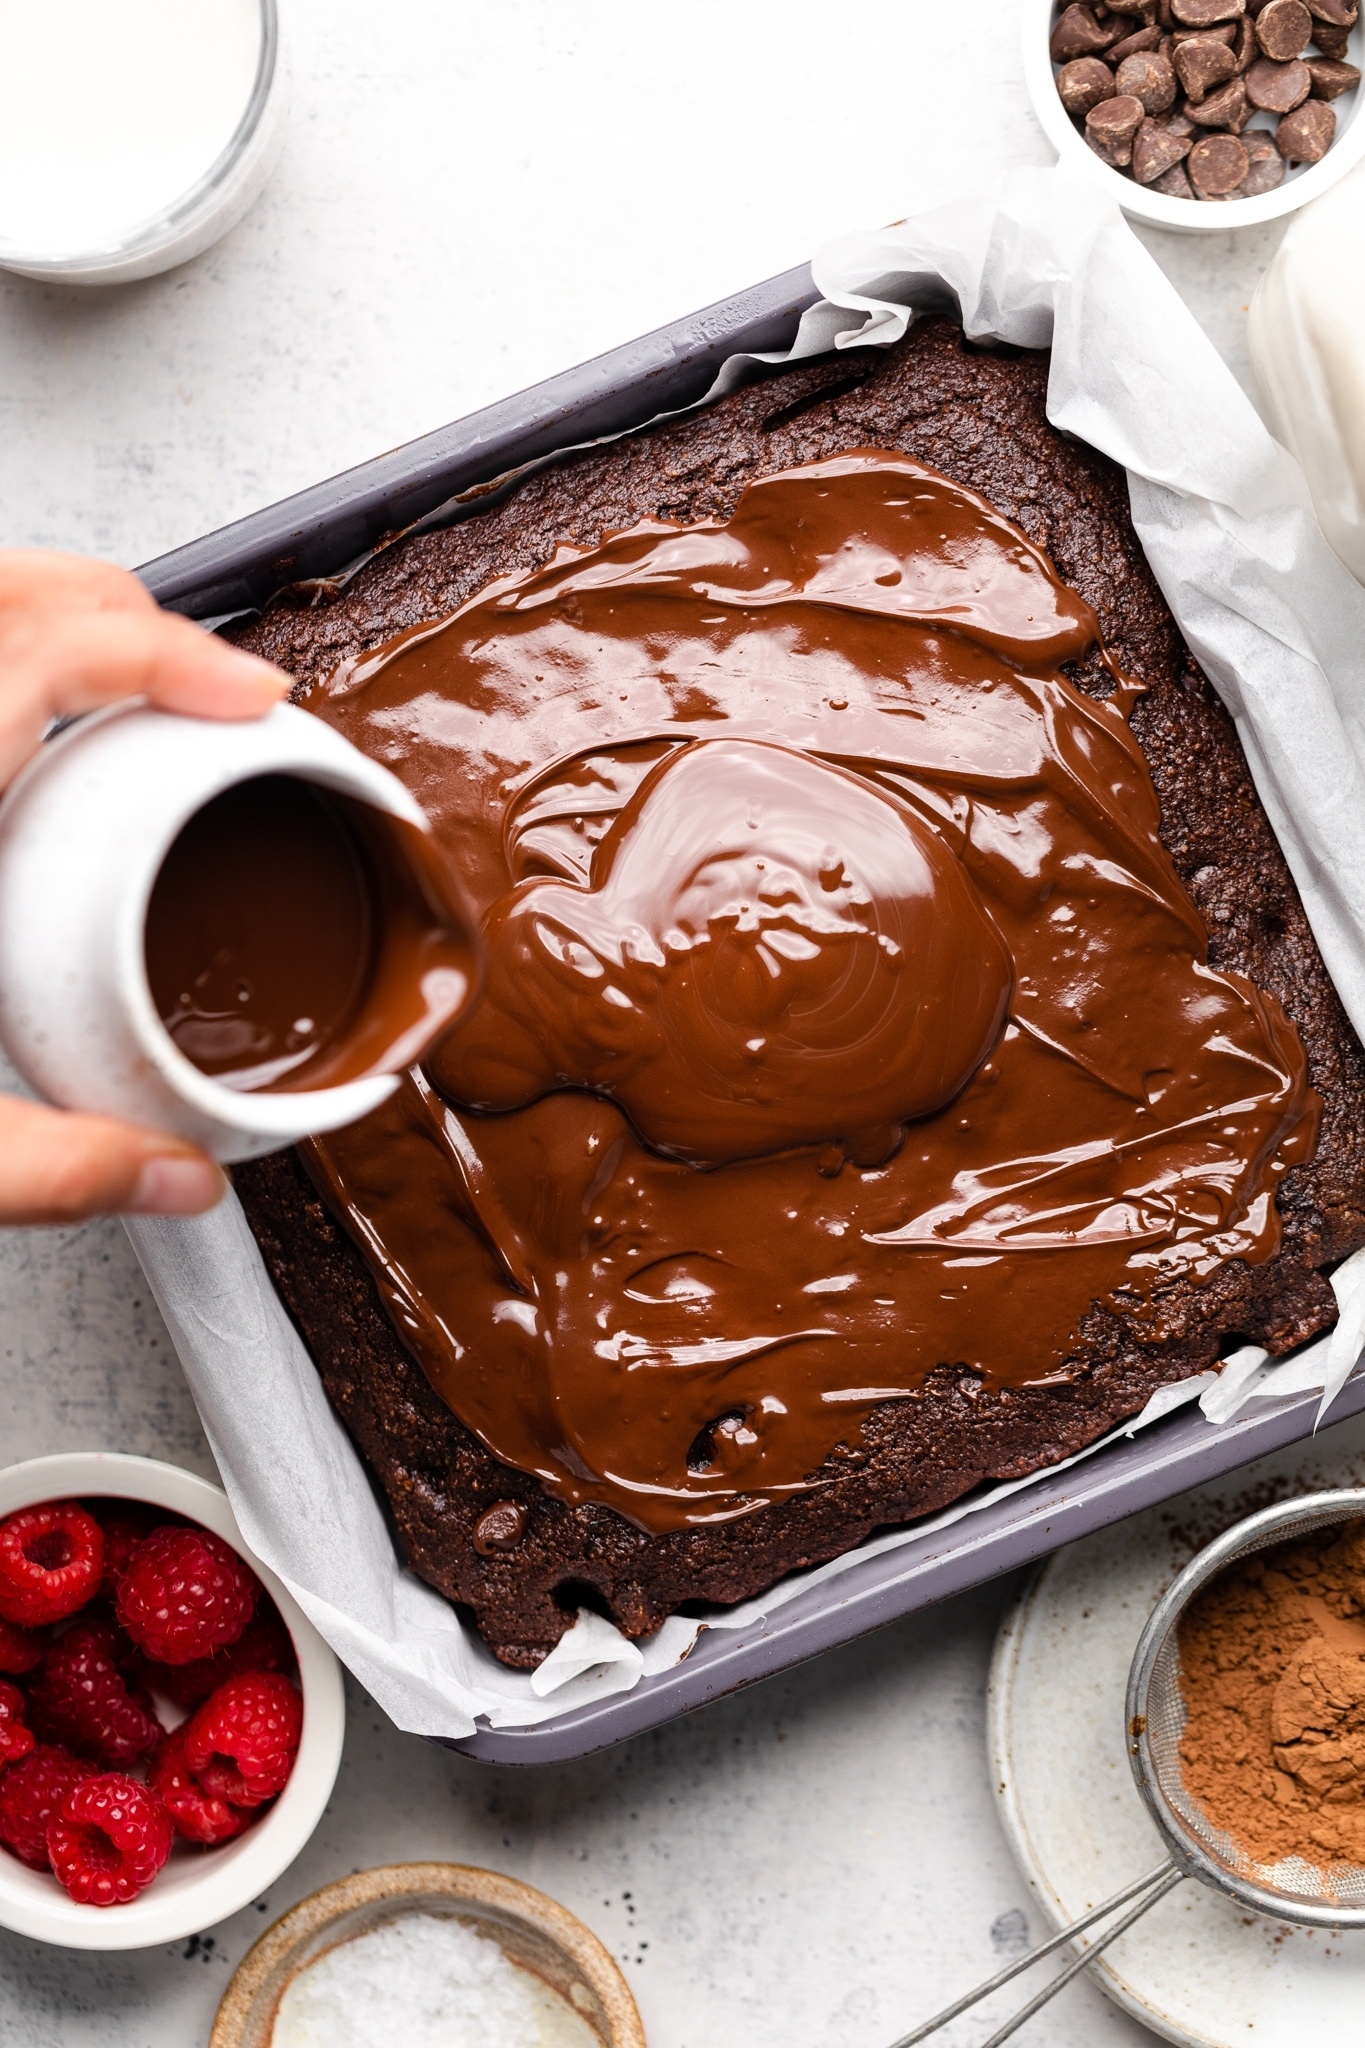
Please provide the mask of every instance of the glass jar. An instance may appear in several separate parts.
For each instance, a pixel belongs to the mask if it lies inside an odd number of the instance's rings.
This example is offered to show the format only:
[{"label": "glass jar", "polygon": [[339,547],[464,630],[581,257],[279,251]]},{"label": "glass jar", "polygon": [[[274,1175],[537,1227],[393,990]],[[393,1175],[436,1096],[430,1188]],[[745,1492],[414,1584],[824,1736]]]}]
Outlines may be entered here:
[{"label": "glass jar", "polygon": [[[209,247],[241,219],[270,176],[282,144],[288,105],[288,76],[276,0],[218,0],[217,7],[184,6],[184,0],[143,0],[140,9],[110,9],[103,17],[85,0],[72,7],[0,7],[0,27],[8,14],[10,77],[28,80],[0,148],[0,182],[0,266],[30,278],[72,285],[115,284],[144,278],[181,264]],[[194,157],[217,133],[228,138],[202,170]],[[121,33],[112,41],[111,17],[117,17]]]}]

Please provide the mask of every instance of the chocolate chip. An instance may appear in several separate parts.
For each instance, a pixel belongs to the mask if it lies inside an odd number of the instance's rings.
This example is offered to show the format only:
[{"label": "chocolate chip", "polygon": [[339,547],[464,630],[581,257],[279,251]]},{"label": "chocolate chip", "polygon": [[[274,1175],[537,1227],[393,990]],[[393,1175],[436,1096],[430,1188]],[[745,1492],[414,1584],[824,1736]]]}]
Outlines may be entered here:
[{"label": "chocolate chip", "polygon": [[1149,119],[1144,121],[1134,140],[1132,150],[1132,168],[1134,177],[1140,184],[1149,185],[1154,183],[1189,153],[1191,142],[1189,137],[1176,134],[1163,123]]},{"label": "chocolate chip", "polygon": [[1250,197],[1261,196],[1277,188],[1285,176],[1285,163],[1271,135],[1256,130],[1243,138],[1249,161],[1248,173],[1237,191],[1237,197]]},{"label": "chocolate chip", "polygon": [[1090,7],[1075,0],[1064,9],[1053,30],[1050,45],[1053,61],[1062,64],[1079,56],[1097,54],[1118,40],[1122,31],[1110,21],[1101,26]]},{"label": "chocolate chip", "polygon": [[1206,135],[1194,144],[1186,160],[1186,168],[1195,191],[1203,199],[1224,197],[1242,183],[1249,168],[1248,152],[1240,140],[1229,134]]},{"label": "chocolate chip", "polygon": [[1235,76],[1225,85],[1196,103],[1188,105],[1186,112],[1203,127],[1240,131],[1250,117],[1251,111],[1243,81]]},{"label": "chocolate chip", "polygon": [[[1053,51],[1068,50],[1058,72],[1058,94],[1097,155],[1150,190],[1203,201],[1258,196],[1282,183],[1285,163],[1317,162],[1336,137],[1336,118],[1328,102],[1361,85],[1360,69],[1340,59],[1348,27],[1357,18],[1361,0],[1108,0],[1074,0],[1062,8],[1053,31]],[[1280,117],[1278,128],[1247,128],[1257,111]]]},{"label": "chocolate chip", "polygon": [[1174,54],[1174,69],[1186,93],[1191,100],[1199,100],[1212,88],[1228,80],[1235,74],[1236,64],[1233,52],[1223,43],[1208,37],[1200,37],[1177,45]]},{"label": "chocolate chip", "polygon": [[[1100,100],[1114,97],[1117,91],[1113,69],[1101,58],[1089,57],[1073,61],[1058,74],[1058,85],[1064,101],[1074,118],[1081,121]],[[1063,90],[1063,79],[1067,82]]]},{"label": "chocolate chip", "polygon": [[1261,51],[1267,58],[1281,62],[1289,61],[1301,55],[1312,35],[1312,18],[1302,0],[1270,0],[1255,19],[1254,32]]},{"label": "chocolate chip", "polygon": [[1162,39],[1162,30],[1154,24],[1137,31],[1110,47],[1106,54],[1110,62],[1116,65],[1129,56],[1159,49]]},{"label": "chocolate chip", "polygon": [[1253,106],[1278,114],[1287,114],[1307,99],[1312,86],[1312,79],[1306,64],[1298,59],[1282,63],[1262,58],[1250,66],[1244,80],[1246,93]]},{"label": "chocolate chip", "polygon": [[1314,41],[1323,54],[1331,60],[1344,60],[1348,51],[1350,30],[1344,27],[1334,28],[1318,22],[1314,29]]},{"label": "chocolate chip", "polygon": [[1196,196],[1187,173],[1185,162],[1180,162],[1155,181],[1151,189],[1173,197],[1195,202]]},{"label": "chocolate chip", "polygon": [[1245,73],[1250,64],[1259,55],[1259,46],[1256,39],[1254,21],[1247,15],[1239,25],[1235,42],[1233,47],[1236,69],[1239,74]]},{"label": "chocolate chip", "polygon": [[1362,71],[1355,65],[1324,57],[1311,56],[1304,60],[1312,81],[1312,90],[1315,97],[1324,100],[1331,100],[1359,85]]},{"label": "chocolate chip", "polygon": [[1173,106],[1177,95],[1177,78],[1172,66],[1160,55],[1143,53],[1126,58],[1118,68],[1115,82],[1118,95],[1130,95],[1138,99],[1149,116],[1165,112]]},{"label": "chocolate chip", "polygon": [[1276,142],[1281,154],[1290,162],[1316,163],[1324,156],[1334,140],[1336,128],[1336,116],[1331,106],[1318,99],[1309,99],[1281,119],[1276,130]]},{"label": "chocolate chip", "polygon": [[1108,99],[1095,106],[1086,117],[1085,132],[1087,143],[1107,162],[1116,167],[1125,167],[1131,162],[1133,141],[1145,116],[1142,103],[1134,97],[1125,95]]},{"label": "chocolate chip", "polygon": [[[1179,22],[1191,27],[1205,27],[1241,17],[1245,11],[1245,0],[1172,0],[1172,11]],[[1319,4],[1336,4],[1336,0],[1319,0]]]},{"label": "chocolate chip", "polygon": [[1114,95],[1116,89],[1114,75],[1099,57],[1083,57],[1069,61],[1057,75],[1058,91],[1064,105],[1073,118],[1082,119],[1101,101]]},{"label": "chocolate chip", "polygon": [[481,1515],[475,1525],[472,1540],[477,1554],[488,1557],[516,1549],[525,1534],[528,1518],[527,1508],[519,1502],[504,1500],[493,1504]]}]

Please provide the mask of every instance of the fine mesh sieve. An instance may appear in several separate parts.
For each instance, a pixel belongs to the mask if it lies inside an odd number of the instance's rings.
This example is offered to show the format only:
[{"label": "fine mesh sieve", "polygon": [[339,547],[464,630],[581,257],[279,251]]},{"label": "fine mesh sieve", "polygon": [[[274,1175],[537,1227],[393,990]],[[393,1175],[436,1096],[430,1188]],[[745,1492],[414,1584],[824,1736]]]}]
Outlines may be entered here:
[{"label": "fine mesh sieve", "polygon": [[896,2042],[892,2048],[913,2048],[997,1988],[1128,1905],[1129,1911],[1089,1942],[1041,1992],[985,2041],[981,2048],[997,2048],[1152,1906],[1186,1877],[1194,1877],[1253,1911],[1304,1926],[1365,1929],[1365,1866],[1336,1864],[1323,1868],[1296,1857],[1268,1866],[1252,1860],[1231,1837],[1213,1826],[1184,1787],[1179,1750],[1187,1715],[1180,1682],[1178,1622],[1193,1598],[1220,1571],[1250,1555],[1344,1521],[1365,1520],[1365,1487],[1324,1492],[1271,1506],[1245,1519],[1198,1553],[1157,1603],[1142,1632],[1130,1667],[1125,1706],[1128,1751],[1136,1785],[1170,1853],[1167,1860]]},{"label": "fine mesh sieve", "polygon": [[1180,1871],[1204,1881],[1256,1912],[1302,1924],[1336,1928],[1365,1928],[1365,1867],[1341,1863],[1322,1868],[1295,1857],[1270,1866],[1257,1863],[1207,1819],[1182,1784],[1179,1749],[1186,1717],[1180,1681],[1177,1623],[1192,1599],[1213,1576],[1252,1553],[1309,1535],[1332,1524],[1365,1518],[1365,1488],[1327,1492],[1272,1506],[1240,1523],[1199,1553],[1158,1602],[1140,1638],[1129,1676],[1126,1703],[1130,1758],[1137,1786]]}]

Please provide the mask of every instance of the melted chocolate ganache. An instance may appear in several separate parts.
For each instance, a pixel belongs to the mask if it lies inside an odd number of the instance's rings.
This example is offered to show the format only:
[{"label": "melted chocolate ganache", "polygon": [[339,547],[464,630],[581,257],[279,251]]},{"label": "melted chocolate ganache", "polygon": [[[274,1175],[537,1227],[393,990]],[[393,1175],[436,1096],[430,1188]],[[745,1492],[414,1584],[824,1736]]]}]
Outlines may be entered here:
[{"label": "melted chocolate ganache", "polygon": [[311,1170],[365,1252],[395,1324],[441,1396],[494,1454],[571,1502],[602,1501],[651,1532],[730,1517],[818,1483],[821,1464],[875,1403],[912,1396],[940,1363],[1010,1386],[1067,1378],[1092,1304],[1119,1306],[1160,1340],[1162,1283],[1277,1250],[1276,1181],[1314,1149],[1318,1109],[1296,1033],[1272,996],[1207,964],[1207,935],[1158,838],[1158,799],[1126,720],[1134,685],[1096,701],[1059,672],[1099,642],[1093,611],[988,503],[901,455],[862,449],[751,485],[728,524],[644,525],[485,590],[458,611],[338,670],[307,703],[409,783],[476,901],[489,958],[484,999],[377,1115],[309,1147]]},{"label": "melted chocolate ganache", "polygon": [[290,775],[272,773],[229,787],[192,816],[169,849],[149,896],[143,953],[150,992],[161,1021],[183,1056],[223,1085],[243,1092],[333,1087],[363,1076],[398,1071],[418,1057],[461,1012],[477,982],[477,946],[457,880],[425,833],[410,823]]}]

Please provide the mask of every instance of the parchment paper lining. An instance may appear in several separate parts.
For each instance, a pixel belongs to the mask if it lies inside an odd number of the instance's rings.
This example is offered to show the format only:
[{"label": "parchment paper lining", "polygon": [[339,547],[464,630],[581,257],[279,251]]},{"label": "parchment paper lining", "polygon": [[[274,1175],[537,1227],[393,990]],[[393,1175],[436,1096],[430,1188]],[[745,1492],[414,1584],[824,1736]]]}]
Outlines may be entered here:
[{"label": "parchment paper lining", "polygon": [[[1365,594],[1323,539],[1298,465],[1276,444],[1187,309],[1107,197],[1072,169],[1012,172],[990,188],[883,231],[851,235],[823,248],[812,267],[823,300],[804,315],[791,352],[727,362],[708,400],[767,364],[898,341],[919,308],[956,302],[970,337],[1052,350],[1048,417],[1127,467],[1134,524],[1184,637],[1233,714],[1258,790],[1289,861],[1320,946],[1355,1028],[1365,1037]],[[333,1647],[400,1727],[433,1736],[468,1736],[480,1716],[495,1727],[529,1726],[632,1686],[684,1656],[702,1627],[742,1629],[869,1555],[913,1541],[1045,1476],[1041,1473],[998,1487],[698,1622],[677,1617],[639,1644],[587,1610],[536,1673],[505,1670],[441,1597],[400,1567],[368,1479],[271,1284],[240,1207],[231,1198],[205,1219],[130,1219],[128,1230],[174,1339],[245,1537],[286,1583]],[[1215,1427],[1255,1399],[1323,1389],[1320,1417],[1353,1368],[1365,1341],[1365,1253],[1334,1276],[1343,1315],[1333,1334],[1279,1365],[1248,1347],[1211,1372],[1161,1391],[1121,1436],[1196,1398]]]}]

